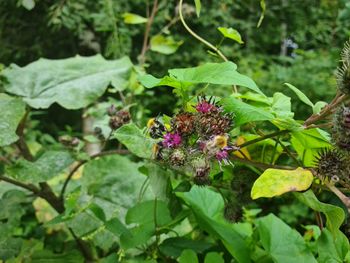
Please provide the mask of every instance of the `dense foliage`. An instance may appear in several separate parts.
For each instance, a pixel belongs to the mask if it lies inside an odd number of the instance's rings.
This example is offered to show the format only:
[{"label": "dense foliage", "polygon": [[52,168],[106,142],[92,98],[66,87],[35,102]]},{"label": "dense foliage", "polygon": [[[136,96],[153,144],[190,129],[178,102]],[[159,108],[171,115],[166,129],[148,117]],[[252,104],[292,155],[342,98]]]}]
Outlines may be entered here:
[{"label": "dense foliage", "polygon": [[212,1],[122,0],[34,0],[0,1],[0,168],[0,262],[213,262],[276,262],[280,263],[319,262],[350,262],[350,226],[348,222],[350,181],[350,44],[346,42],[349,37],[350,5],[342,0],[303,1],[267,0]]}]

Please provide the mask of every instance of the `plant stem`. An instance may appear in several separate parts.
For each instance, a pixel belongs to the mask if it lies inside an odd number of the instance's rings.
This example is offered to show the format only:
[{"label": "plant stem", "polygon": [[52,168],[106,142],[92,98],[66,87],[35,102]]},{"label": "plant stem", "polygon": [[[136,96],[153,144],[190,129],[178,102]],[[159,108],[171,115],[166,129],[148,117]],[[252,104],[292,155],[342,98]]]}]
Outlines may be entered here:
[{"label": "plant stem", "polygon": [[29,110],[27,110],[24,115],[17,128],[16,132],[19,138],[19,139],[16,143],[20,151],[25,159],[29,161],[33,161],[34,159],[34,158],[30,151],[28,146],[25,141],[24,136],[24,131],[26,123],[27,118],[29,114]]},{"label": "plant stem", "polygon": [[146,57],[145,58],[146,53],[149,48],[149,36],[151,27],[153,23],[153,21],[158,9],[158,0],[154,0],[153,7],[150,15],[148,18],[147,24],[146,25],[144,37],[143,42],[142,50],[141,52],[139,62],[140,60],[140,65],[142,65],[145,63]]},{"label": "plant stem", "polygon": [[183,1],[184,0],[180,0],[179,3],[179,13],[180,19],[183,25],[188,32],[194,37],[201,42],[207,46],[220,56],[225,62],[228,61],[227,57],[216,47],[212,44],[201,37],[192,30],[187,24],[184,19],[182,11]]},{"label": "plant stem", "polygon": [[248,141],[240,145],[236,145],[241,149],[248,146],[264,140],[267,139],[278,136],[286,134],[290,132],[289,130],[283,130],[275,132],[265,135],[264,135],[255,139]]},{"label": "plant stem", "polygon": [[20,187],[30,191],[34,193],[34,194],[38,194],[40,191],[41,190],[34,185],[30,184],[26,184],[21,182],[5,176],[4,175],[0,175],[0,181],[3,181]]}]

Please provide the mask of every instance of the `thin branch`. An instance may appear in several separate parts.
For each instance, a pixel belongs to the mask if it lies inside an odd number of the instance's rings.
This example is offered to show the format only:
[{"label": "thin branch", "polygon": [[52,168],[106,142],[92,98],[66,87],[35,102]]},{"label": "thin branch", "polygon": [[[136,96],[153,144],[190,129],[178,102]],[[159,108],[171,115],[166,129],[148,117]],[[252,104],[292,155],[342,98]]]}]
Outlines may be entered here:
[{"label": "thin branch", "polygon": [[151,27],[153,23],[153,21],[158,9],[158,0],[154,0],[153,7],[150,15],[147,22],[144,36],[142,50],[140,56],[140,63],[142,66],[145,62],[145,57],[146,53],[149,48],[149,36]]},{"label": "thin branch", "polygon": [[184,19],[182,11],[183,4],[183,0],[180,0],[179,3],[179,13],[180,19],[183,25],[188,32],[194,37],[201,42],[207,46],[220,56],[225,62],[228,61],[227,57],[216,47],[212,44],[201,37],[192,30],[187,24]]},{"label": "thin branch", "polygon": [[129,152],[129,151],[121,149],[122,150],[117,150],[105,151],[92,155],[91,155],[89,160],[82,160],[71,170],[66,179],[61,190],[60,197],[61,200],[63,200],[66,189],[70,181],[79,168],[85,164],[90,160],[100,157],[108,155],[117,154],[128,154]]},{"label": "thin branch", "polygon": [[40,191],[41,190],[34,185],[30,184],[26,184],[21,182],[5,176],[1,175],[0,176],[0,181],[3,181],[20,187],[30,191],[34,193],[34,194],[38,194]]},{"label": "thin branch", "polygon": [[29,161],[33,161],[34,159],[24,138],[24,131],[26,123],[27,118],[29,114],[29,110],[27,110],[24,115],[17,128],[16,132],[19,138],[19,139],[16,143],[21,153],[25,159]]},{"label": "thin branch", "polygon": [[289,130],[282,130],[280,131],[275,132],[265,135],[264,135],[255,139],[248,141],[240,145],[236,145],[241,149],[248,146],[264,140],[278,136],[286,134],[290,132]]},{"label": "thin branch", "polygon": [[278,165],[274,165],[258,162],[253,161],[237,157],[238,156],[231,156],[231,159],[235,161],[236,161],[249,165],[260,168],[265,169],[271,168],[287,170],[292,170],[296,169],[296,167],[288,166]]}]

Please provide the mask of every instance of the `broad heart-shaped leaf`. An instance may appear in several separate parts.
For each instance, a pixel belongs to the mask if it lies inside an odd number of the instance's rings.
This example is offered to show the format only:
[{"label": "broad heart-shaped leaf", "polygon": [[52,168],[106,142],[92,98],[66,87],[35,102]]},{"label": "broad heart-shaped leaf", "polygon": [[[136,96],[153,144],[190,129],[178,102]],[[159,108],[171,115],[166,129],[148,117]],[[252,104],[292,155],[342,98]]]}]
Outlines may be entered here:
[{"label": "broad heart-shaped leaf", "polygon": [[2,71],[1,74],[6,80],[3,84],[5,90],[10,93],[23,97],[24,101],[33,108],[47,108],[55,102],[68,109],[77,109],[85,107],[102,95],[110,84],[119,90],[125,89],[132,65],[129,58],[125,57],[119,60],[107,61],[100,55],[96,55],[91,57],[84,57],[78,56],[70,58],[56,60],[44,59],[40,59],[24,67],[20,67],[14,64]]},{"label": "broad heart-shaped leaf", "polygon": [[40,158],[34,162],[30,162],[25,160],[20,160],[15,164],[11,166],[7,167],[6,172],[10,176],[23,182],[31,183],[35,183],[44,182],[52,178],[57,175],[75,161],[69,152],[61,151],[46,151]]},{"label": "broad heart-shaped leaf", "polygon": [[342,208],[333,205],[320,202],[312,191],[313,190],[309,190],[303,193],[294,193],[297,199],[312,209],[316,211],[322,212],[326,217],[326,225],[329,230],[334,234],[336,234],[339,229],[345,218],[345,214]]},{"label": "broad heart-shaped leaf", "polygon": [[156,35],[152,37],[150,41],[150,48],[152,51],[167,55],[169,55],[175,53],[179,47],[183,44],[183,41],[176,41],[170,36]]},{"label": "broad heart-shaped leaf", "polygon": [[194,213],[201,228],[212,235],[214,237],[219,238],[227,249],[238,262],[241,263],[251,262],[250,257],[250,249],[246,241],[246,240],[251,234],[250,230],[245,229],[242,224],[229,224],[223,217],[224,201],[221,195],[207,188],[202,188],[197,186],[193,186],[190,192],[183,193],[181,192],[175,194],[184,200],[187,205],[191,208]]},{"label": "broad heart-shaped leaf", "polygon": [[280,195],[287,192],[294,191],[302,191],[308,189],[312,183],[313,179],[312,173],[308,170],[299,167],[294,170],[268,169],[264,171],[264,172],[254,183],[251,191],[251,195],[252,199],[256,199],[262,197],[272,197]]},{"label": "broad heart-shaped leaf", "polygon": [[349,262],[345,260],[347,254],[350,250],[349,241],[347,237],[339,230],[337,230],[335,236],[326,228],[322,230],[321,236],[317,239],[318,257],[317,259],[319,263],[338,262]]},{"label": "broad heart-shaped leaf", "polygon": [[182,88],[187,87],[193,84],[207,83],[217,85],[237,85],[245,87],[254,91],[255,92],[265,96],[261,91],[253,80],[248,77],[237,72],[237,66],[232,62],[225,62],[221,63],[208,63],[195,67],[189,68],[169,69],[169,76],[166,76],[160,79],[158,79],[149,75],[144,75],[139,78],[140,82],[147,88],[151,88],[159,86],[168,86],[176,88]]},{"label": "broad heart-shaped leaf", "polygon": [[0,93],[0,110],[1,114],[0,115],[0,147],[8,145],[14,142],[18,139],[16,132],[17,127],[23,116],[25,112],[25,103],[21,99],[12,97],[7,95],[3,93]]},{"label": "broad heart-shaped leaf", "polygon": [[152,157],[152,148],[156,141],[150,138],[146,137],[142,130],[139,129],[135,124],[131,123],[126,125],[125,125],[120,128],[114,133],[114,137],[120,141],[121,143],[127,147],[129,151],[139,157],[149,159]]},{"label": "broad heart-shaped leaf", "polygon": [[271,257],[275,263],[318,263],[314,257],[305,242],[303,238],[296,230],[292,229],[280,219],[273,214],[269,214],[269,215],[262,218],[258,219],[256,223],[258,232],[260,237],[260,241],[262,245]]},{"label": "broad heart-shaped leaf", "polygon": [[246,123],[256,121],[261,121],[270,120],[274,119],[274,116],[269,112],[263,108],[253,106],[241,101],[237,99],[232,96],[230,96],[230,97],[222,99],[219,103],[224,106],[225,111],[232,113],[234,113],[235,117],[235,126],[239,126]]},{"label": "broad heart-shaped leaf", "polygon": [[240,33],[236,30],[232,28],[223,27],[219,27],[218,29],[225,38],[228,38],[233,40],[239,43],[239,44],[243,44],[244,42],[242,40]]}]

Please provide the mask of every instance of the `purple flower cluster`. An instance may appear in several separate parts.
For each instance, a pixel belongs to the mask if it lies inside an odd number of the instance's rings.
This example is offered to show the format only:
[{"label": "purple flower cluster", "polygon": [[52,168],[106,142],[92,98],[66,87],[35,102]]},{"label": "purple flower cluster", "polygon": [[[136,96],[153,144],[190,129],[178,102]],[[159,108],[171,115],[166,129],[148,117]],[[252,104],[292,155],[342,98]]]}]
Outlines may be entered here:
[{"label": "purple flower cluster", "polygon": [[197,107],[195,107],[198,112],[205,113],[211,112],[213,110],[218,108],[214,105],[204,100],[202,101],[195,106]]},{"label": "purple flower cluster", "polygon": [[167,148],[175,148],[179,146],[181,144],[182,140],[181,136],[177,133],[173,133],[167,132],[164,136],[164,140],[162,141],[162,145]]}]

